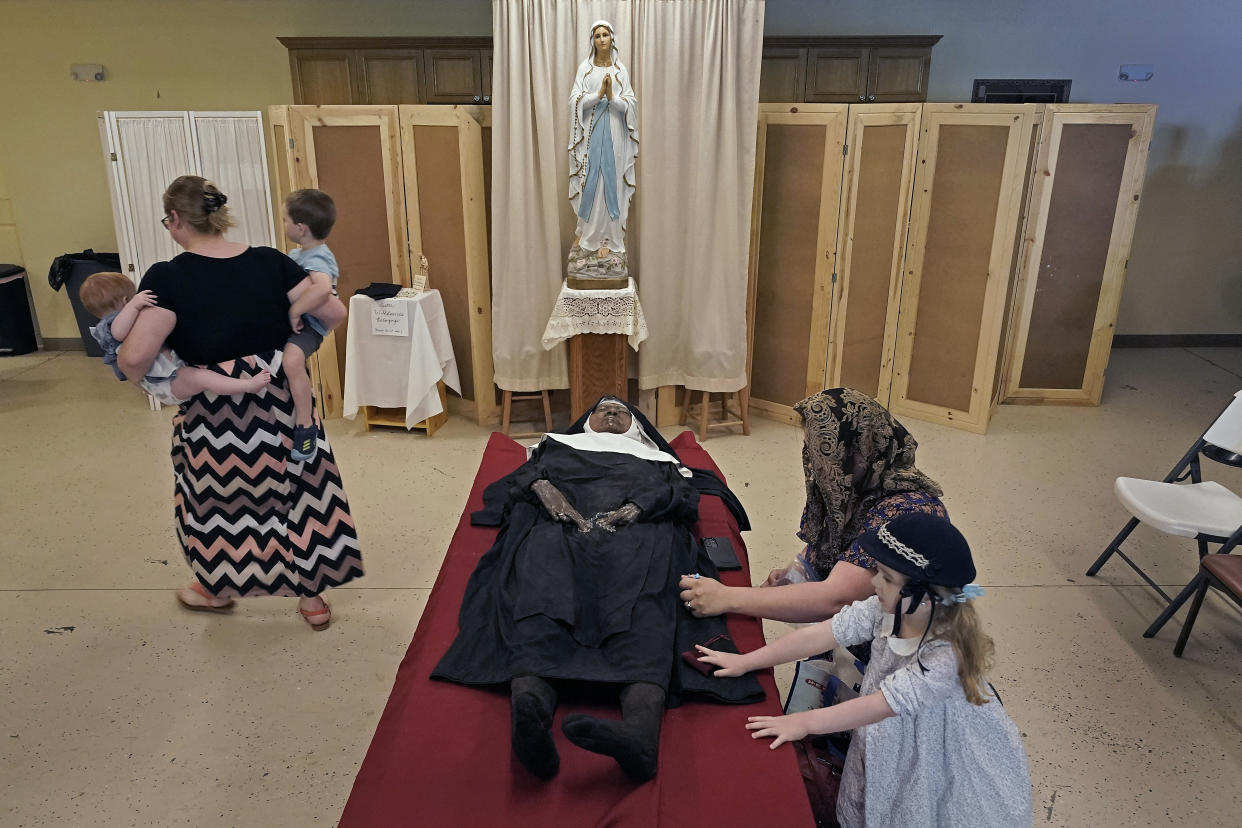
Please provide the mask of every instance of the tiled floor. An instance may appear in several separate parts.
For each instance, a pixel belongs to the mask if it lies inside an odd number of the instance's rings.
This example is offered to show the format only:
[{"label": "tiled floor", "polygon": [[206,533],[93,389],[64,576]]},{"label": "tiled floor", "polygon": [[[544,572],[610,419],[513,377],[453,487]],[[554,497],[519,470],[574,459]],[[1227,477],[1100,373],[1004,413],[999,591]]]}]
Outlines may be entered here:
[{"label": "tiled floor", "polygon": [[[364,546],[368,577],[332,595],[336,620],[327,633],[311,635],[288,599],[245,602],[231,618],[179,612],[171,591],[188,579],[171,527],[168,411],[148,412],[143,398],[82,354],[41,354],[0,360],[0,769],[0,825],[333,825],[338,818],[465,500],[487,433],[456,417],[432,438],[398,432],[366,433],[354,422],[328,424]],[[994,681],[1027,740],[1037,825],[1236,825],[1242,805],[1242,614],[1218,596],[1209,597],[1183,660],[1170,653],[1181,616],[1153,641],[1140,634],[1161,606],[1119,560],[1091,579],[1083,572],[1126,518],[1110,489],[1115,475],[1161,476],[1242,382],[1242,351],[1234,350],[1115,351],[1103,406],[1097,408],[1001,407],[986,437],[907,420],[920,442],[920,466],[944,485],[951,514],[972,543],[987,594],[981,605],[999,648]],[[759,419],[751,437],[715,437],[706,444],[751,513],[754,529],[747,538],[756,580],[793,555],[802,495],[799,430]],[[1129,547],[1161,584],[1180,588],[1195,572],[1192,545],[1140,528]],[[1214,467],[1215,477],[1242,490],[1242,475]]]}]

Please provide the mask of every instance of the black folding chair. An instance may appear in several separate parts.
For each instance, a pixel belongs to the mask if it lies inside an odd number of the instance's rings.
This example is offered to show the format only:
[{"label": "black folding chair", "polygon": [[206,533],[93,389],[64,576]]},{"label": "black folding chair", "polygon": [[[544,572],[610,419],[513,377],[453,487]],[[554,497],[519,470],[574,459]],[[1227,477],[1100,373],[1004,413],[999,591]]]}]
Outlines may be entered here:
[{"label": "black folding chair", "polygon": [[1189,586],[1194,589],[1194,598],[1174,649],[1175,656],[1181,657],[1207,591],[1209,587],[1215,587],[1242,607],[1242,556],[1211,554],[1202,558],[1199,575]]}]

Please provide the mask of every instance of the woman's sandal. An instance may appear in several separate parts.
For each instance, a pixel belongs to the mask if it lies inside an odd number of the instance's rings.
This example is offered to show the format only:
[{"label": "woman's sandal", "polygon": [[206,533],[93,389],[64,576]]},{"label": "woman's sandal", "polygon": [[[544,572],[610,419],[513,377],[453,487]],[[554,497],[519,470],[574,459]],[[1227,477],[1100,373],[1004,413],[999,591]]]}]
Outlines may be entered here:
[{"label": "woman's sandal", "polygon": [[[183,608],[193,611],[199,612],[228,613],[232,611],[235,602],[229,598],[226,603],[212,606],[211,601],[216,600],[216,596],[209,594],[198,581],[194,582],[176,592],[177,600]],[[187,599],[186,595],[187,591],[195,594],[206,603],[195,603]]]},{"label": "woman's sandal", "polygon": [[323,609],[315,610],[306,610],[299,607],[298,612],[311,627],[315,631],[320,631],[325,630],[329,627],[331,620],[331,609],[327,602],[321,598],[323,602]]}]

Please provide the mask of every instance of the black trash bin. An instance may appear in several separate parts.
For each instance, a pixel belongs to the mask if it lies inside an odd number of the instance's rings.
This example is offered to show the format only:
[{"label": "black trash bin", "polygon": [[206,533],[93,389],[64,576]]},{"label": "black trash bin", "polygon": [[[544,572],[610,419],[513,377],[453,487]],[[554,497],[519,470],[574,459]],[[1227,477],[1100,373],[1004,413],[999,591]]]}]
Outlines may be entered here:
[{"label": "black trash bin", "polygon": [[10,264],[0,264],[0,356],[6,356],[26,354],[37,350],[38,344],[30,306],[26,272],[22,266]]},{"label": "black trash bin", "polygon": [[79,296],[79,291],[85,279],[96,272],[121,272],[119,255],[115,253],[95,253],[91,248],[79,253],[67,253],[55,259],[49,272],[49,284],[55,290],[65,287],[72,306],[82,341],[89,356],[102,357],[102,350],[90,334],[90,328],[98,322],[98,318],[85,309]]}]

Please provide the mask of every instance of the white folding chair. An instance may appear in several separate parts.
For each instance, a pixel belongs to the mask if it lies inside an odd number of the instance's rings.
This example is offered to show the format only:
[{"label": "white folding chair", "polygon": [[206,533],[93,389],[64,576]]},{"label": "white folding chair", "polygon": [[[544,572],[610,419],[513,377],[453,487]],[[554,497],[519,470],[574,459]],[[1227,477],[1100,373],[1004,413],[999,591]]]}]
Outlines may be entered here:
[{"label": "white folding chair", "polygon": [[1164,478],[1158,481],[1121,477],[1115,481],[1115,492],[1123,505],[1133,516],[1086,573],[1092,577],[1113,554],[1117,554],[1149,585],[1168,602],[1168,606],[1143,634],[1151,638],[1198,588],[1198,580],[1192,582],[1173,599],[1119,548],[1141,521],[1167,534],[1196,539],[1200,559],[1207,555],[1209,543],[1221,544],[1218,554],[1229,554],[1242,538],[1242,498],[1220,484],[1202,479],[1200,456],[1231,466],[1242,467],[1242,390],[1234,398]]}]

